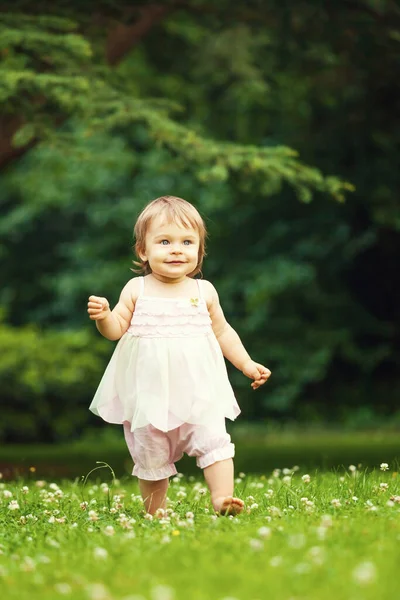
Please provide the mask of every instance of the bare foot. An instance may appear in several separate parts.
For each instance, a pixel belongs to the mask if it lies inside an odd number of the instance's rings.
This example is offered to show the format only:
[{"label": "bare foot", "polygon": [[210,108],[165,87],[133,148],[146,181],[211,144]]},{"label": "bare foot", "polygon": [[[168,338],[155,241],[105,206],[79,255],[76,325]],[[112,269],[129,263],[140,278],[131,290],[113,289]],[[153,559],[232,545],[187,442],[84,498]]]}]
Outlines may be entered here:
[{"label": "bare foot", "polygon": [[216,513],[222,516],[235,515],[239,514],[243,510],[244,506],[244,502],[240,499],[230,496],[217,498],[214,504],[214,509]]}]

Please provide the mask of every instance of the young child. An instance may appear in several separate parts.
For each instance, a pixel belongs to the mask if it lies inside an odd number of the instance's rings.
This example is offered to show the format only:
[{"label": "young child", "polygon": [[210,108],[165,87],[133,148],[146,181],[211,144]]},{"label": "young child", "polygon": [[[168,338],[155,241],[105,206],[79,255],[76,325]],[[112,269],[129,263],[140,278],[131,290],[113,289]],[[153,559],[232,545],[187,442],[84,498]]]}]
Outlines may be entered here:
[{"label": "young child", "polygon": [[186,453],[196,457],[198,466],[203,469],[214,509],[218,514],[237,514],[243,510],[243,501],[233,496],[234,476],[233,464],[234,448],[225,426],[225,417],[234,420],[240,411],[228,379],[224,356],[254,382],[250,385],[255,389],[264,384],[271,374],[267,368],[251,359],[237,334],[225,319],[216,290],[210,282],[193,278],[201,271],[205,250],[205,225],[196,208],[182,198],[163,196],[149,203],[139,216],[134,229],[138,265],[144,276],[132,278],[123,288],[118,303],[111,312],[107,298],[89,296],[88,313],[102,335],[111,340],[120,340],[106,369],[90,407],[92,412],[110,423],[123,424],[126,442],[134,463],[133,475],[137,477],[147,513],[162,515],[165,508],[169,477],[177,473],[174,463]]}]

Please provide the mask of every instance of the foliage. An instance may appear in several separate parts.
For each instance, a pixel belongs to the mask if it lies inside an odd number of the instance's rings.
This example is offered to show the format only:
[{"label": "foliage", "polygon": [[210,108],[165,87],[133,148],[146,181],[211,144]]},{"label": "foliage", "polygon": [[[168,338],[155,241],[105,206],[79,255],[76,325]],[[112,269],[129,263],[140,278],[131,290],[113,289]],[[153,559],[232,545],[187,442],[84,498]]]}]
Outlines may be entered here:
[{"label": "foliage", "polygon": [[[44,136],[47,141],[3,175],[0,196],[3,218],[0,224],[0,251],[3,261],[0,302],[10,323],[19,327],[29,322],[60,329],[91,327],[84,308],[89,293],[107,295],[113,304],[131,272],[131,233],[135,215],[148,200],[164,193],[174,193],[194,201],[206,218],[210,235],[204,275],[216,284],[226,314],[255,359],[265,361],[274,373],[266,389],[252,395],[241,373],[230,372],[244,416],[255,420],[284,415],[305,420],[346,420],[362,411],[390,418],[397,406],[399,353],[399,288],[397,270],[400,242],[398,200],[400,131],[396,100],[399,96],[398,18],[391,3],[349,2],[343,0],[331,8],[303,1],[290,8],[284,3],[239,3],[222,19],[225,2],[189,2],[172,11],[144,35],[116,67],[105,61],[106,31],[120,19],[129,26],[124,4],[99,3],[104,20],[97,27],[91,20],[91,2],[58,10],[67,21],[43,21],[37,12],[20,21],[0,10],[11,47],[3,62],[10,114],[22,110],[22,103],[39,89],[43,105],[30,104],[28,135]],[[27,46],[11,46],[17,29],[28,28]],[[87,85],[77,99],[67,77],[83,78]],[[58,60],[56,67],[43,68],[44,49]],[[61,78],[68,97],[64,103],[58,98],[56,78]],[[24,72],[24,97],[18,92],[18,69]],[[356,187],[345,203],[337,203],[350,188],[347,179]],[[44,38],[42,49],[35,41],[34,32]],[[70,35],[80,37],[72,49]],[[53,128],[58,117],[63,126]]]},{"label": "foliage", "polygon": [[82,428],[88,420],[87,389],[95,389],[106,357],[109,349],[98,339],[93,340],[87,331],[73,332],[41,331],[39,327],[31,326],[15,329],[5,325],[0,326],[0,338],[1,357],[0,366],[0,381],[3,407],[0,428],[0,439],[4,442],[11,438],[20,442],[37,440],[58,441],[70,439],[76,431]]}]

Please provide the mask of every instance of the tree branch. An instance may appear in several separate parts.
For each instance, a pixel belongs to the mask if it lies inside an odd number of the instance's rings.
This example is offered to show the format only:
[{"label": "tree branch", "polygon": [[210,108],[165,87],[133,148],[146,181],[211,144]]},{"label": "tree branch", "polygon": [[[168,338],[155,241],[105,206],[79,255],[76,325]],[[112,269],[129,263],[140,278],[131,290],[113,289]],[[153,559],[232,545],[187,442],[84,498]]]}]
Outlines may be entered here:
[{"label": "tree branch", "polygon": [[175,6],[172,4],[167,5],[155,4],[141,7],[139,19],[131,25],[126,25],[120,22],[109,32],[106,45],[106,54],[107,62],[112,66],[116,66],[132,48],[134,48],[149,31],[169,14],[175,10]]}]

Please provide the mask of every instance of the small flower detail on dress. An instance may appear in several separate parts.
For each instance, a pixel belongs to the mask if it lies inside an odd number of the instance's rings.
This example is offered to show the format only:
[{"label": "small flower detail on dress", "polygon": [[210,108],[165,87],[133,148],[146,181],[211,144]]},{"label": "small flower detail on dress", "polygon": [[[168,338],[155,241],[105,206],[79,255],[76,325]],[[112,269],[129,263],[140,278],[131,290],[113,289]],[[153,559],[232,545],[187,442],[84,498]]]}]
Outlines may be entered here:
[{"label": "small flower detail on dress", "polygon": [[199,299],[197,297],[195,298],[191,298],[190,301],[192,306],[198,307],[199,303]]}]

